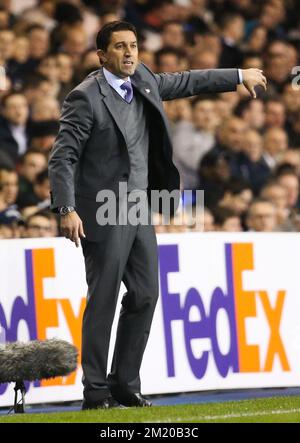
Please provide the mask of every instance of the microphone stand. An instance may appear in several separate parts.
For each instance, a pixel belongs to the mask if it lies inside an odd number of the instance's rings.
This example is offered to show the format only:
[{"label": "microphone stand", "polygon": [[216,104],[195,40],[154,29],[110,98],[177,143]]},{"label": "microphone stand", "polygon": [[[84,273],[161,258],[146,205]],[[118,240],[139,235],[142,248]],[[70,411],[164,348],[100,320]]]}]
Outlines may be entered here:
[{"label": "microphone stand", "polygon": [[[17,413],[24,413],[25,411],[25,397],[26,391],[25,386],[23,381],[16,381],[14,389],[15,393],[14,402],[14,412]],[[21,395],[21,402],[19,405],[18,398],[18,391],[20,391]]]}]

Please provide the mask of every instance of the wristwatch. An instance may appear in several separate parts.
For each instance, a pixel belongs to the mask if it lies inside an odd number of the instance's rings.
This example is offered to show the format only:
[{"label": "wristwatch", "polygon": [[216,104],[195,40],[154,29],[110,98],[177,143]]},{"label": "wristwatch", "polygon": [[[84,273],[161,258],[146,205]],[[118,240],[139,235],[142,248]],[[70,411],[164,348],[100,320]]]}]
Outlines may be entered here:
[{"label": "wristwatch", "polygon": [[58,208],[58,210],[59,214],[63,216],[75,211],[75,208],[72,206],[62,206]]}]

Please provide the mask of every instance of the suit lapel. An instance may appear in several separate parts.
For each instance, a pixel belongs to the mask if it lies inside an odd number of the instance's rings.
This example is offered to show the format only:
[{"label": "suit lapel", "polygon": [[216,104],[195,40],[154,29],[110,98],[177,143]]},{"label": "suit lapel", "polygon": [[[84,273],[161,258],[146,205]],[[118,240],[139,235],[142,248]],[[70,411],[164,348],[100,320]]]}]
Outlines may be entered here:
[{"label": "suit lapel", "polygon": [[161,111],[158,106],[157,100],[155,98],[151,89],[151,85],[150,85],[146,82],[140,80],[136,75],[131,76],[131,81],[133,85],[147,101],[148,101],[157,109],[161,112]]},{"label": "suit lapel", "polygon": [[[95,77],[99,85],[101,93],[103,97],[103,101],[114,120],[116,124],[123,136],[126,142],[126,136],[124,127],[120,118],[118,110],[116,106],[115,100],[110,86],[104,76],[103,71],[100,67],[99,71],[92,73]],[[135,74],[131,77],[131,81],[133,85],[146,100],[151,103],[160,114],[167,125],[162,107],[160,106],[158,101],[155,97],[150,84],[142,80],[141,75],[137,68]]]},{"label": "suit lapel", "polygon": [[140,73],[139,74],[138,69],[132,77],[131,76],[131,81],[133,85],[147,101],[151,103],[151,104],[159,113],[164,123],[167,132],[169,136],[171,139],[171,135],[169,129],[168,121],[165,114],[161,100],[160,102],[156,96],[155,98],[155,93],[153,90],[152,86],[148,83],[142,80]]},{"label": "suit lapel", "polygon": [[118,128],[126,141],[126,137],[124,127],[119,115],[118,109],[117,109],[113,93],[110,86],[104,77],[102,69],[100,69],[96,76],[96,79],[100,87],[100,91],[103,96],[103,101],[105,104],[108,110],[115,122]]}]

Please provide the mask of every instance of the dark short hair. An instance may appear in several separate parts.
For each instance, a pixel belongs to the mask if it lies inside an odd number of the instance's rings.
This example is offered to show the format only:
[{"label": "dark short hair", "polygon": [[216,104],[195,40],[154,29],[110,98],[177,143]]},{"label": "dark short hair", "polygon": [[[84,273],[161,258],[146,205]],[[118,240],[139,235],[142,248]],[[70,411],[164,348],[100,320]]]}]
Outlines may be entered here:
[{"label": "dark short hair", "polygon": [[240,217],[233,209],[225,207],[218,206],[214,208],[214,209],[212,212],[215,220],[215,224],[221,226],[230,218],[236,217],[240,218]]},{"label": "dark short hair", "polygon": [[228,192],[233,195],[237,195],[241,193],[245,190],[251,189],[251,186],[249,182],[241,178],[232,178],[225,184],[224,189],[225,190],[223,191]]},{"label": "dark short hair", "polygon": [[171,47],[170,46],[166,46],[155,52],[155,62],[157,65],[159,64],[162,57],[166,55],[174,55],[177,59],[178,62],[183,59],[187,57],[187,55],[184,49]]},{"label": "dark short hair", "polygon": [[29,223],[30,223],[32,219],[38,216],[38,217],[42,217],[48,220],[49,222],[53,217],[51,212],[47,210],[41,210],[34,213],[29,216],[28,217],[25,222],[26,227],[29,227]]},{"label": "dark short hair", "polygon": [[27,150],[23,155],[19,157],[19,164],[22,165],[26,162],[25,161],[30,155],[35,154],[41,155],[45,158],[47,158],[45,152],[41,149],[35,148],[31,148]]},{"label": "dark short hair", "polygon": [[51,136],[51,135],[55,136],[58,134],[59,128],[59,121],[54,119],[53,119],[48,120],[36,121],[31,122],[29,129],[30,135],[32,138],[39,137]]},{"label": "dark short hair", "polygon": [[111,36],[113,32],[123,31],[128,30],[133,32],[137,39],[137,32],[135,26],[130,23],[123,21],[114,21],[109,23],[108,23],[103,26],[98,33],[96,39],[96,43],[97,49],[106,50],[110,42]]},{"label": "dark short hair", "polygon": [[25,98],[27,102],[27,100],[23,93],[19,91],[14,91],[14,90],[7,93],[7,94],[3,96],[2,101],[2,107],[6,107],[7,102],[11,97],[16,96],[21,96]]}]

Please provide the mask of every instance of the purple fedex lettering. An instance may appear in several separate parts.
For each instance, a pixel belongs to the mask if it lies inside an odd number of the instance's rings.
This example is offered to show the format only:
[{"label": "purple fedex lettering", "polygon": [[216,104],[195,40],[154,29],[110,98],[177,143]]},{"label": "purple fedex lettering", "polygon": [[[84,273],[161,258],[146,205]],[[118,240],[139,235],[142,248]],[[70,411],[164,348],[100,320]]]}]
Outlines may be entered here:
[{"label": "purple fedex lettering", "polygon": [[[197,358],[194,355],[191,344],[192,339],[207,338],[209,333],[209,325],[207,317],[206,319],[205,309],[200,295],[195,288],[191,288],[188,292],[185,301],[183,312],[185,343],[187,355],[192,371],[196,377],[200,379],[205,375],[207,367],[209,354],[208,351],[204,351],[201,357]],[[198,308],[200,315],[200,321],[190,321],[189,318],[190,311],[193,306]]]},{"label": "purple fedex lettering", "polygon": [[160,277],[163,311],[164,325],[166,346],[167,362],[168,376],[171,377],[175,376],[174,363],[174,356],[171,326],[171,320],[182,320],[182,314],[180,304],[180,293],[172,294],[168,292],[168,273],[173,272],[179,272],[178,255],[178,249],[177,245],[169,245],[167,246],[159,246],[160,276]]},{"label": "purple fedex lettering", "polygon": [[[18,340],[18,327],[21,320],[25,321],[28,327],[29,339],[32,340],[37,338],[35,311],[35,306],[33,284],[32,255],[32,251],[27,249],[25,258],[26,262],[27,290],[27,305],[21,296],[17,296],[13,304],[11,314],[11,319],[9,323],[6,319],[5,313],[0,303],[0,325],[6,330],[6,340],[10,342]],[[0,395],[4,393],[7,387],[8,386],[4,384],[0,386]]]},{"label": "purple fedex lettering", "polygon": [[[221,288],[217,287],[214,291],[212,295],[210,307],[211,329],[211,337],[213,354],[219,372],[221,376],[226,377],[231,366],[234,373],[235,372],[239,372],[238,355],[238,346],[237,339],[236,322],[234,298],[233,273],[232,250],[232,246],[226,243],[225,248],[226,271],[227,285],[227,295],[223,292]],[[222,354],[219,347],[216,327],[217,325],[217,315],[220,309],[224,309],[226,312],[228,317],[230,333],[230,346],[228,354]]]},{"label": "purple fedex lettering", "polygon": [[[175,376],[174,361],[174,355],[171,325],[172,320],[182,320],[184,324],[185,343],[189,362],[192,370],[197,378],[202,378],[206,371],[208,359],[208,353],[206,350],[199,359],[194,356],[191,345],[191,340],[195,338],[206,338],[209,330],[202,300],[196,289],[191,288],[188,293],[183,307],[180,306],[180,295],[177,293],[169,293],[168,288],[168,274],[172,272],[179,272],[178,253],[178,245],[159,246],[160,270],[160,275],[164,323],[166,346],[168,376],[171,377]],[[189,313],[192,306],[196,306],[200,313],[201,320],[198,322],[189,322]]]},{"label": "purple fedex lettering", "polygon": [[[226,245],[227,295],[218,286],[213,292],[210,303],[209,314],[206,315],[201,295],[195,288],[190,288],[187,293],[183,306],[180,305],[180,293],[169,293],[168,286],[168,274],[174,272],[179,272],[178,245],[162,245],[159,247],[160,267],[160,276],[163,312],[166,346],[168,376],[171,377],[175,376],[174,362],[174,352],[171,327],[172,320],[182,320],[184,324],[185,343],[188,360],[192,371],[195,376],[200,379],[205,375],[207,369],[208,359],[208,351],[204,351],[199,359],[195,357],[191,346],[191,340],[196,338],[198,339],[209,338],[211,341],[211,347],[216,366],[221,376],[226,377],[230,368],[235,372],[239,371],[238,360],[237,339],[235,317],[234,299],[232,273],[231,245]],[[227,354],[223,354],[220,349],[218,342],[217,331],[217,315],[222,308],[227,314],[229,324],[230,346]],[[190,309],[193,307],[197,308],[200,315],[200,320],[195,322],[189,320]]]}]

